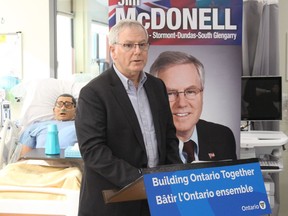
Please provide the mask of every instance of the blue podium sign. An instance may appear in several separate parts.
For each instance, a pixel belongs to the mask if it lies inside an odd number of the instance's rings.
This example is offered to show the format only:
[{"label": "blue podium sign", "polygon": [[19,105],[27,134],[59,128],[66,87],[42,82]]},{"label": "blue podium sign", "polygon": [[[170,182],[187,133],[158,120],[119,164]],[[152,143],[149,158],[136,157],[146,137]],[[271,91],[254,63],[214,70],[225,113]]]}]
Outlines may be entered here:
[{"label": "blue podium sign", "polygon": [[262,215],[271,213],[271,211],[267,196],[259,163],[253,162],[251,163],[234,164],[227,166],[210,167],[164,172],[160,172],[144,175],[144,181],[146,192],[151,214],[153,216],[165,215],[166,216],[189,216],[193,215],[210,216],[225,216]]}]

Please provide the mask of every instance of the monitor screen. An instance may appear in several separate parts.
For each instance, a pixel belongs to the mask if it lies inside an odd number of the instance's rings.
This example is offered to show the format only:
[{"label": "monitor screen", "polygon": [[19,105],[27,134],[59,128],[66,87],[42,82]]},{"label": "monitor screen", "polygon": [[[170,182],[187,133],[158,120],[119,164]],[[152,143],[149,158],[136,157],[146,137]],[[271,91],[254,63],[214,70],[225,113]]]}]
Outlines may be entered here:
[{"label": "monitor screen", "polygon": [[243,76],[241,84],[242,84],[241,101],[241,120],[243,121],[247,120],[248,121],[263,120],[261,121],[278,120],[282,120],[282,87],[281,76]]}]

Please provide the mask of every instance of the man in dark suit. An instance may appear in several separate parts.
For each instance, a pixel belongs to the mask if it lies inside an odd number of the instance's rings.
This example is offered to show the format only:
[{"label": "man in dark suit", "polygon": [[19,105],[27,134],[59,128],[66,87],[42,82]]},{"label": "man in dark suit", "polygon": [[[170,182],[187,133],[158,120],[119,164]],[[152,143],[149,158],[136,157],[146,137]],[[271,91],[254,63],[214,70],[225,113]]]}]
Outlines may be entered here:
[{"label": "man in dark suit", "polygon": [[[151,74],[163,80],[166,86],[167,90],[174,123],[177,131],[177,136],[180,141],[179,146],[180,155],[184,163],[195,160],[210,161],[230,159],[236,159],[236,145],[234,135],[229,127],[200,119],[201,113],[202,113],[203,103],[204,79],[204,67],[202,63],[193,56],[183,52],[171,51],[167,51],[162,53],[161,53],[151,66],[150,71]],[[192,152],[188,152],[190,148]]]},{"label": "man in dark suit", "polygon": [[141,176],[141,168],[154,167],[160,165],[176,163],[182,163],[179,155],[178,142],[165,86],[161,80],[143,72],[147,59],[149,45],[147,31],[139,22],[130,20],[122,20],[111,28],[109,36],[110,53],[113,60],[113,66],[82,88],[79,98],[75,121],[78,140],[80,149],[84,162],[84,172],[81,186],[79,212],[79,216],[89,215],[94,216],[139,216],[150,215],[147,200],[105,204],[102,195],[102,190],[113,189],[119,189],[131,183]]}]

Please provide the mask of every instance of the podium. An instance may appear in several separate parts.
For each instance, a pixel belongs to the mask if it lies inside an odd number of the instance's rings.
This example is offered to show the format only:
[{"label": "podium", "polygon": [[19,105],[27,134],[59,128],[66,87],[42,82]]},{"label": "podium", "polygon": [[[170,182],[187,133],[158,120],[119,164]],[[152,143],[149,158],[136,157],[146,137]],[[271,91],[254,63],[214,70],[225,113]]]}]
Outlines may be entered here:
[{"label": "podium", "polygon": [[144,184],[143,176],[137,179],[137,180],[120,190],[104,190],[103,193],[103,197],[106,204],[109,203],[119,202],[128,201],[143,200],[147,198]]},{"label": "podium", "polygon": [[260,215],[272,213],[271,211],[261,172],[260,166],[257,158],[251,158],[232,161],[232,160],[212,162],[195,162],[191,164],[163,165],[155,168],[145,169],[143,175],[134,182],[119,190],[112,189],[103,191],[103,196],[106,203],[124,202],[147,199],[149,206],[151,215],[182,216],[188,216],[193,212],[197,215],[224,215],[225,212],[233,212],[233,216],[242,215],[244,211],[249,211],[249,215]]},{"label": "podium", "polygon": [[[120,190],[114,189],[109,190],[105,190],[101,193],[103,193],[103,197],[106,204],[109,203],[129,201],[142,200],[147,199],[143,176],[142,176],[130,184]],[[179,170],[183,170],[201,168],[217,166],[223,165],[221,166],[238,163],[241,161],[225,161],[217,162],[219,161],[215,162],[195,162],[191,164],[183,164],[169,165],[165,165],[153,168],[148,168],[144,170],[144,175],[147,174],[176,171]],[[248,160],[250,161],[258,161],[254,159],[253,160]]]}]

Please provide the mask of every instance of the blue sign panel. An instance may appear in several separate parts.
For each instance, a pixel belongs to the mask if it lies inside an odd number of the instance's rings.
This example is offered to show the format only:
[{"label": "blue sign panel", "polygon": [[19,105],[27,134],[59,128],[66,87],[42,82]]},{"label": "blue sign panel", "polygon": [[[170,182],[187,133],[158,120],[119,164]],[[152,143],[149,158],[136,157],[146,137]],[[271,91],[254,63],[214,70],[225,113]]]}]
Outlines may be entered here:
[{"label": "blue sign panel", "polygon": [[241,164],[225,166],[173,171],[174,172],[161,172],[144,175],[144,181],[146,192],[151,214],[153,216],[165,215],[166,216],[189,216],[193,215],[210,216],[223,216],[227,215],[231,216],[232,212],[233,216],[254,215],[260,215],[272,213],[271,211],[266,192],[260,167],[258,161],[253,163]]}]

